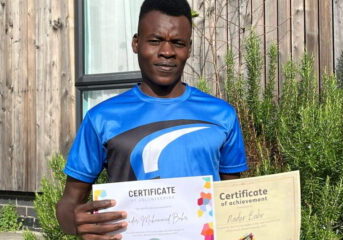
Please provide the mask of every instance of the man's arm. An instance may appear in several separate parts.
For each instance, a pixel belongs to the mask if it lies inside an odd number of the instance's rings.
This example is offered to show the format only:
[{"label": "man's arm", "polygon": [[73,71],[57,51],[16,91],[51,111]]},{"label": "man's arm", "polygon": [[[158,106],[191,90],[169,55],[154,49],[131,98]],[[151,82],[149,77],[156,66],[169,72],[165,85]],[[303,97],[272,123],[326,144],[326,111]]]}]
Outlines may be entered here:
[{"label": "man's arm", "polygon": [[121,234],[111,235],[107,235],[105,234],[111,232],[127,227],[127,222],[117,222],[114,224],[98,224],[102,223],[126,218],[126,212],[112,212],[92,214],[95,211],[116,205],[114,200],[107,200],[86,202],[91,190],[91,184],[79,181],[70,177],[68,177],[63,195],[61,199],[57,204],[56,209],[57,218],[62,229],[65,233],[70,234],[78,235],[82,236],[82,239],[99,239],[103,240],[110,239],[121,239]]},{"label": "man's arm", "polygon": [[241,174],[240,173],[236,173],[228,174],[220,173],[220,176],[221,180],[228,180],[239,179]]}]

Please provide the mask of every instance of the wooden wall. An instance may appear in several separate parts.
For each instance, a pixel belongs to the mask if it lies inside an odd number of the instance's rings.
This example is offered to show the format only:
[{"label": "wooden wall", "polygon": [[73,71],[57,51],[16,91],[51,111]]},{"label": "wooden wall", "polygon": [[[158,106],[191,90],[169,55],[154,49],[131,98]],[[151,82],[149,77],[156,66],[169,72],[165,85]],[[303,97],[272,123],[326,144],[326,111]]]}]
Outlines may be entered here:
[{"label": "wooden wall", "polygon": [[[185,70],[185,80],[194,84],[201,77],[208,80],[214,93],[221,96],[224,87],[219,83],[225,73],[225,63],[224,58],[228,49],[232,49],[235,55],[237,73],[241,72],[244,67],[244,59],[242,47],[246,37],[252,28],[261,39],[261,51],[266,62],[266,51],[272,43],[277,43],[280,51],[279,57],[278,82],[275,87],[276,92],[280,94],[283,79],[282,72],[282,67],[289,59],[298,60],[306,50],[314,56],[316,76],[319,82],[321,74],[325,71],[333,72],[336,61],[343,49],[343,0],[338,0],[189,0],[193,8],[201,15],[195,19],[193,39],[193,54]],[[266,82],[268,69],[265,65],[262,72],[261,87],[263,88]]]},{"label": "wooden wall", "polygon": [[45,0],[0,0],[0,135],[0,190],[29,191],[38,191],[41,176],[47,173],[47,160],[55,153],[64,153],[68,150],[75,132],[75,100],[74,77],[74,16],[73,1]]},{"label": "wooden wall", "polygon": [[[27,191],[38,191],[41,177],[47,173],[47,162],[52,154],[60,152],[64,154],[68,151],[76,130],[75,123],[74,52],[74,0],[61,1],[57,0],[0,0],[0,190]],[[261,38],[261,50],[264,56],[267,49],[274,42],[279,43],[279,82],[275,85],[276,92],[280,93],[282,86],[281,66],[290,59],[298,59],[306,49],[315,56],[317,80],[323,71],[333,71],[337,58],[343,49],[343,0],[189,0],[192,6],[201,15],[195,19],[192,56],[185,70],[185,80],[194,84],[201,77],[206,78],[217,95],[221,96],[223,88],[222,81],[226,70],[224,57],[230,47],[235,54],[236,71],[241,73],[244,68],[244,58],[241,50],[245,39],[252,27]],[[265,86],[267,69],[264,65],[261,82],[261,87]]]}]

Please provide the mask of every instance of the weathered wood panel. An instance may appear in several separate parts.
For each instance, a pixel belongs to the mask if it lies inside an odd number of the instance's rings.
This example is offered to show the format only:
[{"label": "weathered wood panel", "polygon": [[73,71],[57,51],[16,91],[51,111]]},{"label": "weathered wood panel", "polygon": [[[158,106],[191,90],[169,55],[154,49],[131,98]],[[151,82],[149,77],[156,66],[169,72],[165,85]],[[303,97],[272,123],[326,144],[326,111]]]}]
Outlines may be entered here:
[{"label": "weathered wood panel", "polygon": [[26,1],[21,0],[19,1],[13,1],[11,10],[13,19],[13,37],[11,46],[12,64],[12,77],[15,96],[12,103],[12,111],[13,127],[11,135],[14,148],[12,162],[12,180],[14,185],[21,189],[25,189],[25,174],[26,160],[25,147],[27,138],[25,138],[23,133],[25,132],[26,126],[24,115],[25,110],[24,105],[25,94],[27,87],[27,34],[27,20],[26,16],[27,6]]},{"label": "weathered wood panel", "polygon": [[[5,32],[6,27],[5,23],[6,17],[6,9],[1,3],[0,8],[0,65],[1,69],[0,74],[0,139],[5,139],[4,138],[5,127],[4,116],[4,109],[5,100],[4,98],[6,85],[5,87],[6,71],[6,67],[7,69],[5,56],[6,54],[6,36]],[[4,168],[5,156],[4,151],[5,153],[5,148],[4,141],[0,140],[0,176],[4,176]]]},{"label": "weathered wood panel", "polygon": [[235,64],[235,70],[237,76],[239,74],[240,66],[240,59],[239,61],[240,53],[240,8],[239,6],[240,2],[236,0],[228,0],[227,9],[227,13],[228,29],[227,33],[228,35],[227,40],[228,38],[228,47],[232,52],[234,56]]},{"label": "weathered wood panel", "polygon": [[186,70],[183,77],[187,78],[190,84],[195,85],[200,78],[204,76],[204,56],[205,28],[204,26],[205,22],[205,9],[203,1],[193,0],[192,8],[200,15],[194,19],[193,31],[192,46],[192,53],[191,57],[188,61]]},{"label": "weathered wood panel", "polygon": [[[200,17],[195,21],[205,23],[207,26],[199,25],[202,32],[194,37],[194,42],[203,43],[197,45],[196,50],[191,61],[193,65],[199,66],[198,75],[210,77],[212,72],[208,70],[213,66],[213,59],[209,60],[208,54],[210,43],[215,39],[214,43],[218,54],[225,54],[220,49],[222,35],[217,34],[213,37],[212,28],[221,29],[224,23],[216,18],[208,17],[208,13],[213,7],[214,2],[217,14],[219,9],[218,6],[223,6],[226,4],[228,44],[228,49],[232,49],[237,57],[236,65],[237,71],[244,74],[244,42],[250,31],[250,29],[254,29],[261,39],[261,48],[264,59],[265,66],[262,73],[261,84],[262,89],[266,83],[268,69],[266,53],[273,42],[278,44],[279,54],[278,75],[275,90],[280,95],[283,78],[283,66],[287,61],[292,60],[299,61],[306,49],[314,58],[315,75],[318,80],[320,75],[325,69],[330,72],[333,71],[334,63],[342,51],[343,27],[342,18],[343,20],[343,2],[338,0],[325,1],[311,0],[197,0],[193,0],[193,9],[200,9]],[[217,17],[224,19],[225,14],[221,11]],[[211,81],[213,87],[219,86]],[[217,56],[217,60],[223,59]],[[214,95],[219,93],[215,90]],[[222,67],[219,63],[217,67]],[[204,58],[208,60],[201,61]]]},{"label": "weathered wood panel", "polygon": [[319,81],[319,37],[318,20],[319,22],[318,15],[318,1],[310,0],[305,0],[305,17],[306,27],[305,25],[306,31],[306,48],[309,54],[310,52],[314,58],[314,62],[315,76]]},{"label": "weathered wood panel", "polygon": [[[5,2],[1,4],[0,9],[0,28],[1,32],[0,37],[0,64],[1,68],[0,75],[0,135],[0,176],[5,176],[11,168],[8,152],[9,148],[8,140],[10,140],[5,136],[9,135],[10,130],[12,126],[12,122],[8,122],[8,110],[10,107],[10,101],[7,97],[10,93],[10,82],[6,80],[9,70],[9,65],[10,61],[8,52],[8,48],[10,36],[10,28],[8,18],[8,7]],[[8,181],[1,177],[1,181],[4,187],[8,187]]]},{"label": "weathered wood panel", "polygon": [[342,32],[343,26],[343,1],[341,0],[334,0],[333,3],[333,9],[334,11],[333,16],[333,20],[334,28],[333,26],[334,33],[333,31],[334,45],[334,68],[337,64],[337,60],[340,56],[343,50],[343,30]]},{"label": "weathered wood panel", "polygon": [[204,52],[204,77],[208,82],[211,89],[214,94],[219,94],[218,84],[216,80],[216,74],[215,76],[217,65],[217,59],[215,55],[217,51],[216,46],[216,17],[215,4],[216,0],[204,0],[205,17],[205,21]]},{"label": "weathered wood panel", "polygon": [[265,47],[265,13],[264,9],[265,7],[264,3],[265,4],[264,0],[253,0],[252,3],[252,27],[253,29],[256,33],[260,40],[260,50],[262,58],[262,66],[263,64],[261,71],[260,86],[261,92],[264,92],[266,82],[265,81],[266,68],[264,67],[266,66],[265,61],[266,54]]},{"label": "weathered wood panel", "polygon": [[[192,42],[191,51],[191,55],[186,64],[184,68],[183,81],[188,83],[192,85],[196,83],[196,81],[194,81],[193,77],[195,73],[194,72],[193,66],[194,64],[194,44],[194,40],[195,32],[194,34],[194,29],[193,27],[192,36]],[[193,0],[188,0],[188,3],[192,6],[194,5]]]},{"label": "weathered wood panel", "polygon": [[26,106],[26,110],[25,114],[27,127],[26,132],[27,137],[26,154],[27,159],[26,164],[26,170],[25,174],[26,178],[26,188],[29,189],[34,185],[36,189],[37,183],[36,174],[31,174],[37,172],[37,161],[34,160],[37,159],[36,142],[37,144],[36,137],[37,136],[36,129],[36,66],[36,46],[35,42],[36,24],[36,10],[35,12],[36,5],[35,0],[28,0],[28,39],[27,44],[28,52],[28,56],[27,60],[29,64],[28,63],[27,88],[27,92],[25,100]]},{"label": "weathered wood panel", "polygon": [[11,79],[13,68],[13,64],[14,60],[11,48],[13,44],[14,32],[13,34],[14,23],[13,2],[9,3],[9,2],[5,4],[6,12],[6,26],[7,30],[5,42],[6,54],[6,69],[5,82],[6,82],[3,108],[4,114],[4,123],[6,124],[1,141],[4,141],[4,160],[2,161],[3,165],[2,167],[4,176],[7,176],[3,180],[3,185],[8,188],[11,187],[14,178],[13,173],[13,161],[14,143],[13,134],[15,125],[13,121],[13,107],[14,97],[7,97],[14,94],[14,83]]},{"label": "weathered wood panel", "polygon": [[332,13],[332,2],[330,1],[319,1],[319,15],[321,19],[320,18],[319,25],[319,52],[320,76],[326,72],[331,72],[333,68],[333,48],[332,19],[333,14]]},{"label": "weathered wood panel", "polygon": [[28,190],[29,186],[36,186],[36,175],[32,174],[36,172],[36,162],[29,159],[36,159],[37,154],[35,150],[36,148],[36,123],[36,102],[35,104],[36,95],[33,89],[36,89],[36,57],[35,38],[34,40],[35,32],[36,19],[35,4],[35,0],[28,0],[27,3],[27,44],[27,61],[31,64],[27,64],[27,89],[25,99],[25,115],[27,144],[26,151],[26,170],[25,175],[26,187]]},{"label": "weathered wood panel", "polygon": [[291,5],[290,0],[278,0],[278,34],[279,56],[279,95],[282,90],[282,85],[284,77],[283,73],[282,75],[282,70],[283,66],[287,63],[287,61],[291,60],[292,53],[291,48]]},{"label": "weathered wood panel", "polygon": [[[47,172],[47,161],[53,153],[60,152],[65,154],[68,150],[75,132],[74,57],[74,1],[63,1],[49,0],[45,1],[27,0],[0,0],[0,78],[0,190],[33,191],[38,190],[40,178]],[[253,27],[262,40],[261,49],[264,57],[272,42],[278,43],[280,52],[278,81],[275,87],[276,91],[281,94],[283,64],[290,59],[297,60],[301,57],[305,49],[314,56],[316,77],[325,70],[332,71],[336,61],[343,49],[343,1],[337,0],[320,1],[316,0],[188,0],[200,15],[194,21],[192,53],[185,70],[184,79],[194,85],[201,76],[207,79],[215,94],[221,96],[225,74],[225,56],[228,49],[232,49],[235,55],[237,74],[244,73],[244,42]],[[261,88],[265,85],[269,66],[266,64],[261,80]],[[268,62],[265,56],[264,63]]]},{"label": "weathered wood panel", "polygon": [[2,70],[0,74],[0,176],[0,190],[29,191],[33,192],[38,190],[41,178],[48,173],[47,162],[54,153],[67,152],[75,132],[74,64],[74,56],[73,1],[2,0],[0,7],[1,42],[0,47],[1,52],[0,61]]},{"label": "weathered wood panel", "polygon": [[240,0],[240,17],[239,15],[240,21],[240,55],[239,59],[240,67],[240,73],[245,74],[244,72],[245,66],[244,47],[247,35],[248,37],[251,31],[252,21],[251,4],[251,0]]},{"label": "weathered wood panel", "polygon": [[[44,9],[44,16],[47,17],[47,21],[49,24],[46,29],[46,34],[47,38],[45,42],[47,49],[47,56],[45,64],[47,66],[45,87],[44,92],[46,94],[47,102],[44,108],[44,126],[46,130],[44,132],[44,140],[50,145],[50,149],[46,149],[44,154],[48,159],[52,149],[60,149],[59,132],[64,130],[61,126],[60,122],[61,106],[60,104],[61,100],[61,66],[62,62],[60,57],[62,53],[61,33],[63,30],[65,20],[62,20],[61,15],[61,3],[64,1],[51,1]],[[47,161],[40,161],[42,170],[47,168]],[[43,177],[40,172],[37,177]],[[49,9],[54,9],[54,11],[49,12]]]},{"label": "weathered wood panel", "polygon": [[45,163],[45,159],[49,158],[50,147],[45,147],[40,149],[41,146],[49,145],[50,143],[46,136],[47,135],[46,131],[49,131],[46,125],[46,105],[50,104],[50,98],[49,100],[50,91],[47,87],[51,78],[48,74],[50,54],[48,45],[49,39],[49,35],[48,33],[50,26],[49,22],[50,14],[47,12],[50,7],[50,0],[43,5],[41,4],[36,5],[37,18],[36,22],[37,26],[35,35],[37,48],[36,57],[37,57],[36,82],[37,89],[36,96],[36,148],[37,156],[36,175],[38,179],[41,174],[45,171],[40,171],[40,169],[44,169]]},{"label": "weathered wood panel", "polygon": [[226,68],[226,58],[228,47],[228,24],[227,15],[228,17],[227,8],[227,0],[215,0],[215,20],[216,24],[214,25],[215,31],[215,51],[214,57],[216,66],[214,70],[215,74],[216,82],[217,94],[220,98],[224,98],[224,92],[225,86],[224,84],[226,80],[225,78]]},{"label": "weathered wood panel", "polygon": [[303,56],[305,48],[305,18],[304,5],[304,1],[302,0],[293,0],[292,9],[292,59],[297,60],[301,58]]},{"label": "weathered wood panel", "polygon": [[[273,0],[266,0],[265,3],[265,40],[266,52],[269,52],[268,51],[273,44],[277,44],[278,42],[278,19],[277,15],[278,9],[277,1]],[[276,97],[277,95],[278,97],[278,88],[279,90],[277,78],[278,80],[278,65],[276,71],[276,72],[274,92]],[[269,58],[266,58],[265,63],[266,61],[266,83],[269,78],[269,66],[268,61],[269,63]],[[264,54],[267,55],[267,53]]]},{"label": "weathered wood panel", "polygon": [[75,129],[75,121],[70,121],[76,119],[76,111],[74,111],[76,108],[74,81],[75,66],[74,62],[75,56],[75,48],[74,44],[75,40],[74,35],[74,8],[72,4],[68,4],[68,1],[61,1],[61,19],[64,19],[64,24],[63,31],[61,31],[61,55],[65,53],[70,54],[61,61],[61,70],[60,74],[61,82],[61,88],[60,103],[61,108],[60,121],[61,127],[63,127],[63,131],[59,131],[59,137],[61,153],[65,156],[68,152],[70,147],[73,140]]}]

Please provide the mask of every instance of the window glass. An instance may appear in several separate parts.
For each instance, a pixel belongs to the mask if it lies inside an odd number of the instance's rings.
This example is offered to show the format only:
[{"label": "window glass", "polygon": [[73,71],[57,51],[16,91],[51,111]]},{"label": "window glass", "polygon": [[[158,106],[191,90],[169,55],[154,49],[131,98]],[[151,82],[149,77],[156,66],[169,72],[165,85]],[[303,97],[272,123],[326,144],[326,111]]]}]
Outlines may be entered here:
[{"label": "window glass", "polygon": [[85,51],[85,74],[95,74],[134,71],[138,71],[139,69],[137,57],[132,51],[131,42],[133,35],[137,30],[139,11],[143,0],[84,0],[85,24],[85,37],[84,41]]},{"label": "window glass", "polygon": [[129,90],[125,88],[120,88],[122,89],[113,89],[101,90],[97,90],[83,91],[82,94],[82,116],[84,117],[88,110],[90,109],[99,103],[109,98],[117,95],[127,90]]}]

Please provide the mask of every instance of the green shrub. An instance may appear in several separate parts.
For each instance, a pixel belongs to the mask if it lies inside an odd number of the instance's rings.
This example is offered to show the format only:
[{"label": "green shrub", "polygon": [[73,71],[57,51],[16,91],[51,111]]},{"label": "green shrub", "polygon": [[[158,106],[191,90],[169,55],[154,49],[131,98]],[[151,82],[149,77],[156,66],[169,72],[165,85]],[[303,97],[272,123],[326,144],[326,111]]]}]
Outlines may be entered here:
[{"label": "green shrub", "polygon": [[[300,170],[301,178],[302,204],[302,227],[301,236],[302,240],[314,239],[327,240],[343,239],[343,90],[340,86],[340,82],[332,75],[322,75],[322,87],[319,91],[318,81],[314,76],[313,57],[306,53],[298,62],[290,61],[282,67],[283,81],[281,96],[277,99],[273,94],[277,67],[277,46],[272,46],[268,52],[269,71],[267,77],[268,81],[265,89],[259,87],[260,82],[262,57],[259,51],[259,40],[253,32],[247,39],[245,48],[246,74],[237,76],[233,72],[234,60],[232,53],[228,53],[226,61],[227,65],[227,78],[225,83],[228,101],[236,107],[241,122],[250,164],[252,169],[247,175],[254,176],[293,170]],[[340,78],[340,72],[336,68],[336,77]]]},{"label": "green shrub", "polygon": [[303,212],[302,239],[310,239],[314,237],[325,240],[340,239],[343,237],[342,224],[343,174],[343,99],[342,90],[338,88],[336,79],[332,76],[327,75],[322,76],[323,81],[320,95],[313,76],[313,58],[305,54],[301,64],[300,74],[300,81],[288,83],[288,89],[292,96],[288,95],[281,99],[281,105],[286,107],[280,109],[278,131],[277,135],[280,149],[285,163],[288,169],[298,169],[301,171],[302,183],[302,204]]},{"label": "green shrub", "polygon": [[14,205],[4,205],[0,210],[0,232],[11,231],[15,231],[20,230],[21,226],[22,228],[22,223],[18,221],[19,217],[18,214]]},{"label": "green shrub", "polygon": [[28,230],[26,230],[23,232],[23,236],[24,240],[38,240],[37,236],[32,232]]},{"label": "green shrub", "polygon": [[[61,231],[56,216],[56,211],[55,206],[62,196],[66,180],[66,176],[62,171],[65,164],[65,160],[62,155],[55,155],[49,162],[49,166],[52,173],[52,177],[44,177],[41,182],[41,193],[37,194],[35,198],[34,204],[40,224],[42,228],[45,239],[49,239],[54,240],[58,239],[65,240],[79,239],[75,236],[67,235]],[[107,174],[104,172],[102,172],[97,181],[97,183],[103,183],[107,181]]]},{"label": "green shrub", "polygon": [[244,135],[246,148],[249,159],[249,163],[254,172],[251,172],[250,175],[255,175],[275,173],[280,171],[277,167],[279,162],[278,155],[272,153],[276,152],[275,142],[276,114],[275,116],[276,104],[273,100],[274,96],[274,88],[276,76],[278,54],[276,45],[272,46],[268,54],[269,65],[268,80],[265,90],[262,93],[260,88],[261,70],[263,65],[262,56],[260,52],[260,40],[253,32],[245,42],[246,43],[244,55],[246,62],[246,69],[245,74],[235,74],[234,67],[234,57],[232,51],[229,51],[226,57],[227,71],[225,86],[227,100],[234,105],[238,113]]},{"label": "green shrub", "polygon": [[[260,50],[260,41],[256,34],[253,31],[250,36],[246,39],[245,46],[245,53],[244,55],[246,63],[247,77],[247,91],[248,89],[247,101],[250,113],[255,121],[254,120],[255,124],[259,114],[260,102],[259,97],[261,74],[263,64],[262,57]],[[254,126],[258,127],[258,124]]]},{"label": "green shrub", "polygon": [[211,92],[211,89],[209,87],[205,78],[200,78],[197,83],[197,88],[204,92],[209,93]]},{"label": "green shrub", "polygon": [[52,171],[52,177],[44,177],[41,181],[41,194],[36,194],[34,204],[40,224],[42,228],[45,239],[52,239],[50,240],[61,239],[65,240],[78,239],[74,236],[70,236],[63,233],[60,228],[56,216],[56,211],[55,207],[62,195],[64,188],[66,177],[62,170],[64,166],[65,162],[64,158],[60,154],[52,157],[51,161],[49,162],[49,166]]},{"label": "green shrub", "polygon": [[336,76],[339,88],[343,88],[343,51],[342,51],[340,56],[337,60],[336,71]]}]

